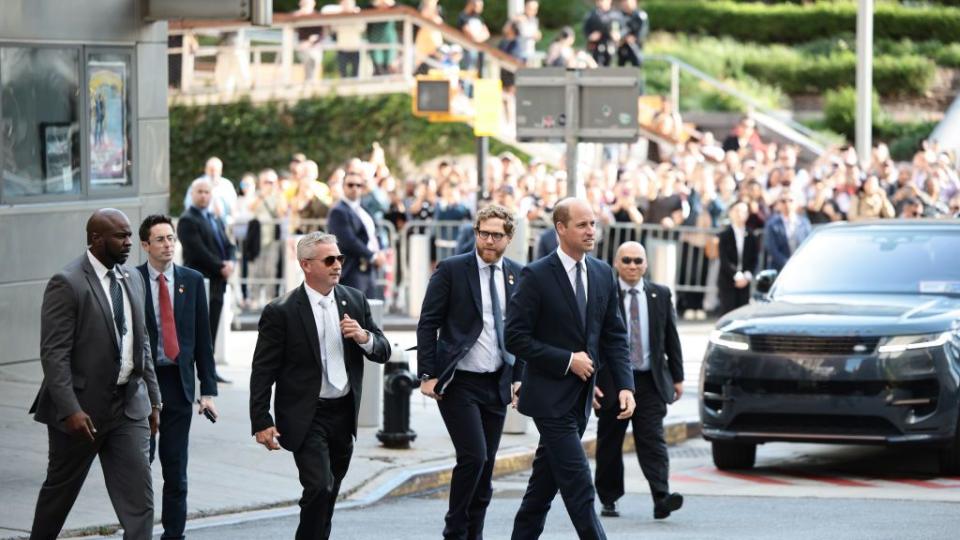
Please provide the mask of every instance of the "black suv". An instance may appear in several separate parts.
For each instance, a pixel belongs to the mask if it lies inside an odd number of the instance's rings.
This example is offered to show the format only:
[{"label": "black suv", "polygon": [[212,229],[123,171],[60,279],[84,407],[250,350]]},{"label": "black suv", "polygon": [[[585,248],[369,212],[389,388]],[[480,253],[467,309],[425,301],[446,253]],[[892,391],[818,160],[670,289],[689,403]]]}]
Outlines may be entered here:
[{"label": "black suv", "polygon": [[701,372],[700,409],[704,437],[712,443],[713,461],[719,469],[744,469],[754,466],[757,443],[777,441],[939,446],[941,470],[948,475],[960,473],[960,220],[912,221],[889,220],[855,224],[836,224],[819,227],[791,258],[779,276],[773,271],[761,272],[757,279],[759,301],[731,312],[718,321],[705,354]]}]

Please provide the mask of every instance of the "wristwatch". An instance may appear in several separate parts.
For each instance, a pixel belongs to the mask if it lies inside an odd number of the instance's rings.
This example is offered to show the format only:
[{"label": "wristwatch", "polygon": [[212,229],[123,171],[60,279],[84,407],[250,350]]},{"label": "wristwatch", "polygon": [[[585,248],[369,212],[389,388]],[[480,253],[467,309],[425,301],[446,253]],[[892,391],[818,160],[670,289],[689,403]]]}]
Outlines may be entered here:
[{"label": "wristwatch", "polygon": [[163,405],[162,403],[160,403],[152,405],[152,409],[157,410],[158,412],[162,411]]},{"label": "wristwatch", "polygon": [[420,382],[424,382],[434,377],[426,373],[425,373],[421,375],[420,374],[419,380]]}]

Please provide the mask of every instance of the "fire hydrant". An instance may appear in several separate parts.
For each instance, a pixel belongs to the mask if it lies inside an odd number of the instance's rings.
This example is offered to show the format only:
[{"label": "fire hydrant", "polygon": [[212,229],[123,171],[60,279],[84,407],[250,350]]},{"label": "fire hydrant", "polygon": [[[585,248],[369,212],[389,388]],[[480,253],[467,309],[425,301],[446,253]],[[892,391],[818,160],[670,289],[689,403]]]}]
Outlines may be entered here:
[{"label": "fire hydrant", "polygon": [[407,449],[416,437],[416,433],[410,428],[410,397],[413,390],[419,386],[419,381],[409,369],[409,364],[406,359],[405,352],[399,345],[394,343],[393,352],[384,369],[383,429],[377,432],[377,438],[385,447]]}]

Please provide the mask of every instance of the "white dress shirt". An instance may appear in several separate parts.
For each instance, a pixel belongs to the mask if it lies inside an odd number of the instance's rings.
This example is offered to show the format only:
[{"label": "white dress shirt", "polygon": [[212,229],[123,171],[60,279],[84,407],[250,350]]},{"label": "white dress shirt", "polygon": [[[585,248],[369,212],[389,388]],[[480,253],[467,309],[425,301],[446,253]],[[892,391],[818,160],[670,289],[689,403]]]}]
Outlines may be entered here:
[{"label": "white dress shirt", "polygon": [[367,248],[374,253],[380,252],[379,241],[376,234],[376,228],[374,220],[365,209],[361,206],[359,199],[355,201],[343,198],[346,203],[358,216],[363,224],[368,236]]},{"label": "white dress shirt", "polygon": [[117,277],[117,281],[123,297],[123,310],[127,331],[126,335],[122,335],[121,330],[117,328],[114,322],[114,329],[117,341],[120,345],[121,357],[121,366],[116,385],[126,384],[133,369],[133,324],[132,309],[128,293],[122,280],[130,278],[115,269],[107,269],[88,249],[87,256],[96,273],[107,300],[110,320],[114,321],[113,311],[113,305],[110,290],[110,280],[107,273],[113,271]]},{"label": "white dress shirt", "polygon": [[[572,288],[575,297],[576,294],[576,266],[578,262],[582,262],[581,277],[586,302],[589,300],[588,293],[588,281],[587,274],[586,257],[584,256],[578,261],[564,252],[562,248],[558,247],[556,252],[566,273]],[[572,365],[574,350],[571,354],[567,369],[567,373]]]},{"label": "white dress shirt", "polygon": [[[159,299],[159,283],[158,279],[161,272],[155,269],[149,262],[147,265],[150,281],[151,295],[157,331],[156,356],[154,359],[155,365],[160,366],[174,365],[173,361],[167,357],[163,348],[163,330],[161,318]],[[169,299],[171,307],[174,306],[174,278],[173,263],[171,262],[162,272],[166,279]]]},{"label": "white dress shirt", "polygon": [[639,314],[640,330],[643,351],[642,354],[642,365],[638,368],[635,366],[632,367],[641,371],[650,371],[649,324],[649,315],[647,299],[645,292],[643,279],[634,286],[630,286],[621,278],[619,278],[619,285],[623,293],[623,305],[626,316],[628,344],[631,336],[630,319],[632,296],[629,292],[632,288],[638,290],[637,298]]},{"label": "white dress shirt", "polygon": [[500,354],[493,313],[493,306],[489,286],[490,266],[496,266],[494,278],[501,310],[505,314],[506,304],[506,298],[503,274],[503,258],[492,264],[485,263],[474,251],[477,262],[480,281],[483,328],[477,341],[462,359],[458,362],[457,369],[479,373],[494,372],[500,369],[503,362]]},{"label": "white dress shirt", "polygon": [[[336,309],[337,300],[334,293],[335,289],[331,289],[329,293],[325,295],[305,284],[305,288],[310,304],[314,318],[320,345],[324,344],[325,336],[324,311],[321,303],[333,301],[333,309]],[[346,384],[342,389],[338,389],[330,383],[327,372],[330,368],[326,367],[335,362],[340,363],[345,371],[349,374],[345,364],[345,359],[342,354],[337,357],[330,356],[322,359],[325,367],[322,378],[322,384],[319,397],[323,399],[333,399],[345,396],[350,392],[350,385]],[[368,330],[368,339],[366,343],[359,345],[364,352],[369,353],[373,351],[373,339]]]}]

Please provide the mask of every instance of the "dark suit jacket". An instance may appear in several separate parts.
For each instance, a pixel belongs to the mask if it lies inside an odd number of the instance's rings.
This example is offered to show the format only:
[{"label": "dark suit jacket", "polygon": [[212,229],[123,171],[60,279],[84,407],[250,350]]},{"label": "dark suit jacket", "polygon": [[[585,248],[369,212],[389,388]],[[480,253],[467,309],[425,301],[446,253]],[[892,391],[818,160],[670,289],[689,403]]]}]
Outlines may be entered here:
[{"label": "dark suit jacket", "polygon": [[[221,269],[223,262],[234,260],[234,247],[229,240],[222,222],[218,217],[217,221],[226,252],[226,258],[221,253],[212,229],[209,222],[200,210],[191,206],[180,216],[177,226],[177,234],[183,248],[183,265],[198,271],[212,282],[222,280]],[[211,283],[211,297],[215,294],[214,288]]]},{"label": "dark suit jacket", "polygon": [[[588,284],[586,329],[581,322],[573,290],[557,252],[528,265],[521,273],[521,278],[508,306],[505,332],[507,350],[525,361],[518,410],[527,416],[553,418],[570,413],[587,384],[590,393],[582,414],[589,415],[597,372],[605,368],[610,371],[616,388],[634,390],[634,384],[630,366],[626,327],[617,307],[617,286],[610,265],[592,257],[585,257]],[[586,384],[568,370],[571,353],[585,350],[593,361],[595,372]]]},{"label": "dark suit jacket", "polygon": [[[643,283],[647,304],[647,321],[649,328],[649,341],[646,345],[650,354],[651,374],[660,396],[665,403],[672,403],[674,399],[674,383],[682,382],[684,378],[681,346],[676,323],[676,313],[671,298],[671,292],[669,288],[651,282],[645,279]],[[598,384],[604,395],[601,405],[605,408],[619,404],[616,398],[617,392],[609,372],[605,371],[598,374]],[[628,322],[628,315],[624,309],[623,300],[625,291],[618,290],[618,305],[622,317]]]},{"label": "dark suit jacket", "polygon": [[[199,377],[202,396],[217,396],[217,390],[213,346],[209,324],[209,317],[203,277],[199,272],[185,267],[174,265],[174,282],[167,285],[173,287],[174,297],[174,316],[180,353],[176,359],[179,370],[184,396],[188,403],[193,403],[195,396],[195,379]],[[157,322],[157,315],[154,311],[152,291],[147,263],[137,267],[145,283],[145,303],[146,325],[150,340],[152,357],[156,360],[158,335]]]},{"label": "dark suit jacket", "polygon": [[[734,232],[732,226],[728,226],[719,233],[719,259],[720,263],[718,277],[718,285],[723,290],[728,290],[734,288],[734,276],[738,269],[738,265],[741,261],[738,255]],[[755,235],[748,229],[745,236],[742,254],[742,271],[756,274],[758,263],[758,247]]]},{"label": "dark suit jacket", "polygon": [[[119,373],[118,345],[111,307],[88,256],[84,253],[51,278],[44,293],[41,315],[41,360],[44,376],[39,392],[30,410],[36,421],[64,430],[62,420],[81,410],[90,416],[94,425],[99,428],[112,418],[112,396]],[[128,380],[125,398],[125,415],[134,420],[141,420],[151,413],[151,405],[161,404],[161,399],[145,329],[143,301],[143,283],[139,273],[120,265],[124,278],[119,280],[130,300],[132,321],[128,321],[129,333],[133,340],[133,369]]]},{"label": "dark suit jacket", "polygon": [[537,244],[535,258],[540,259],[547,256],[556,251],[558,245],[558,241],[555,229],[552,227],[541,233],[538,239]]},{"label": "dark suit jacket", "polygon": [[[280,433],[280,444],[292,453],[298,450],[310,428],[321,389],[323,366],[316,323],[304,285],[272,301],[264,308],[259,323],[259,334],[254,353],[250,385],[250,414],[253,434],[275,425]],[[354,405],[353,432],[356,436],[356,422],[359,411],[362,387],[363,357],[378,363],[385,363],[391,354],[391,347],[372,318],[368,302],[359,290],[337,284],[334,292],[341,318],[346,313],[368,331],[374,341],[372,354],[368,355],[351,339],[343,339],[344,358]],[[274,406],[277,424],[269,412],[274,383],[276,387]]]},{"label": "dark suit jacket", "polygon": [[[767,262],[766,267],[780,271],[792,254],[787,235],[786,226],[782,215],[778,213],[769,219],[764,226],[763,241]],[[796,217],[797,222],[795,234],[799,245],[811,233],[811,225],[809,220],[806,216],[800,215]]]},{"label": "dark suit jacket", "polygon": [[[419,375],[426,374],[439,379],[438,388],[441,394],[453,374],[458,363],[476,343],[483,329],[481,286],[475,250],[465,254],[448,258],[441,262],[431,277],[423,303],[417,329],[417,363]],[[518,357],[513,368],[505,364],[500,379],[501,399],[505,405],[511,401],[510,383],[519,381],[523,370],[522,360]],[[505,293],[508,307],[522,269],[521,264],[504,257],[503,262]]]},{"label": "dark suit jacket", "polygon": [[[327,219],[327,232],[336,236],[341,251],[346,257],[342,270],[342,275],[346,278],[346,282],[350,282],[350,276],[360,273],[368,273],[372,267],[372,261],[374,254],[367,246],[369,237],[361,219],[350,207],[345,201],[341,200],[331,209]],[[361,261],[365,263],[366,270],[360,271]]]}]

